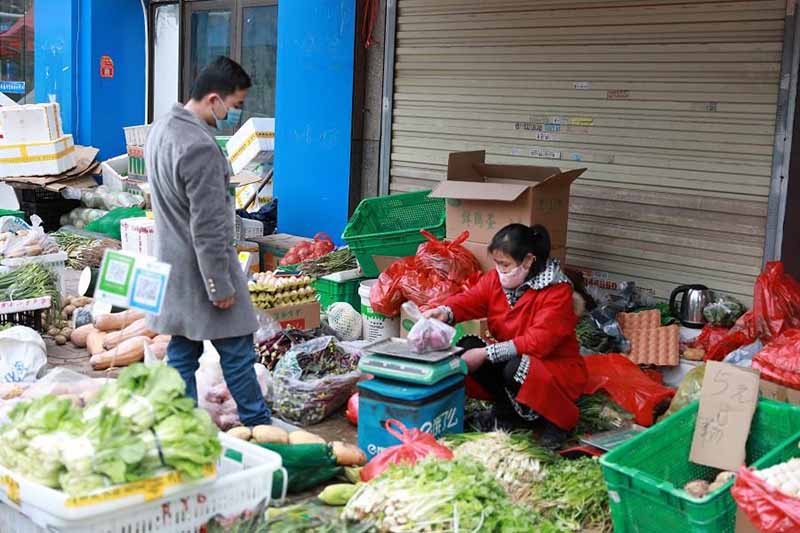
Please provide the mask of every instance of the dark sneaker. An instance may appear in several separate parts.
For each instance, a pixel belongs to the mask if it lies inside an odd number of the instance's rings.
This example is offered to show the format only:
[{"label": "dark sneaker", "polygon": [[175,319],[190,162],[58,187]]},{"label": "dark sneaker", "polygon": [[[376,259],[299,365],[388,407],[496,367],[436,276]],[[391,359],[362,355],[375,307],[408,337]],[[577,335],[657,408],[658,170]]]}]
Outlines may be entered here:
[{"label": "dark sneaker", "polygon": [[540,444],[545,448],[552,451],[557,451],[563,447],[566,441],[569,436],[569,432],[566,431],[553,424],[548,421],[544,421],[544,428],[539,439]]}]

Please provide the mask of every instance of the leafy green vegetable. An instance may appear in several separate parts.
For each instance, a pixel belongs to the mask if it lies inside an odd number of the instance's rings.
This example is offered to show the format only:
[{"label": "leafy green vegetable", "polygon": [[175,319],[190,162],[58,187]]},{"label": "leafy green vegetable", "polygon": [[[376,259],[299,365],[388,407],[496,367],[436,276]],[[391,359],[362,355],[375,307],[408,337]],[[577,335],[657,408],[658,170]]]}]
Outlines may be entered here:
[{"label": "leafy green vegetable", "polygon": [[634,416],[628,412],[611,399],[608,395],[602,392],[581,397],[577,402],[580,413],[579,420],[575,430],[575,434],[593,433],[623,428],[633,423]]},{"label": "leafy green vegetable", "polygon": [[612,530],[607,491],[599,461],[593,458],[584,457],[576,460],[560,460],[546,468],[545,477],[533,487],[531,502],[533,508],[554,525],[558,531],[579,531],[590,529],[607,532]]}]

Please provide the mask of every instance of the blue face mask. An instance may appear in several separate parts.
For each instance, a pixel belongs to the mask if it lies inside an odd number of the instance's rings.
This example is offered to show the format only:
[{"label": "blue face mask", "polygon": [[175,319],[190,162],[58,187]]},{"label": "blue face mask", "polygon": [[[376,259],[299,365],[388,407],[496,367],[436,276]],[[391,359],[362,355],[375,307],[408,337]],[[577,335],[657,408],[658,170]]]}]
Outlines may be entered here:
[{"label": "blue face mask", "polygon": [[[216,125],[217,129],[234,129],[238,127],[242,118],[243,110],[236,108],[226,108],[227,113],[225,117],[221,119],[217,117],[212,108],[212,112],[216,121]],[[225,107],[224,101],[222,106]]]}]

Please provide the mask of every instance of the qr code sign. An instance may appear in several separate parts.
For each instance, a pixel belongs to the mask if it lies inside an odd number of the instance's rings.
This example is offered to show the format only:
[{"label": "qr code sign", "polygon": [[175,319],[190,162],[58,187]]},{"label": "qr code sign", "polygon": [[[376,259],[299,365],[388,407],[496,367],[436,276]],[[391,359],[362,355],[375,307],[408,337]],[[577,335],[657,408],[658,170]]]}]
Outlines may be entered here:
[{"label": "qr code sign", "polygon": [[111,283],[118,285],[124,285],[128,279],[128,277],[131,267],[130,263],[115,259],[110,259],[108,265],[106,272],[106,280]]},{"label": "qr code sign", "polygon": [[159,306],[159,302],[165,282],[165,277],[161,274],[149,272],[139,272],[135,285],[132,298],[132,302],[140,306],[154,309]]}]

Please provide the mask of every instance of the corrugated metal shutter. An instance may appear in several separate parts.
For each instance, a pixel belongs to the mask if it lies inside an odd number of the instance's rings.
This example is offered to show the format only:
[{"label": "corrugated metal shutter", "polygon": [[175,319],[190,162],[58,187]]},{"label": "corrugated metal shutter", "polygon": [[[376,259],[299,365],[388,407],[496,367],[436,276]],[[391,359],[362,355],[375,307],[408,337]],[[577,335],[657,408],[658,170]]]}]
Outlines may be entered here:
[{"label": "corrugated metal shutter", "polygon": [[490,162],[543,165],[590,169],[574,186],[571,206],[568,263],[619,280],[632,279],[664,296],[679,283],[702,283],[748,300],[762,261],[787,0],[722,1],[628,0],[399,0],[390,176],[393,193],[430,187],[443,178],[449,151],[485,149]]}]

